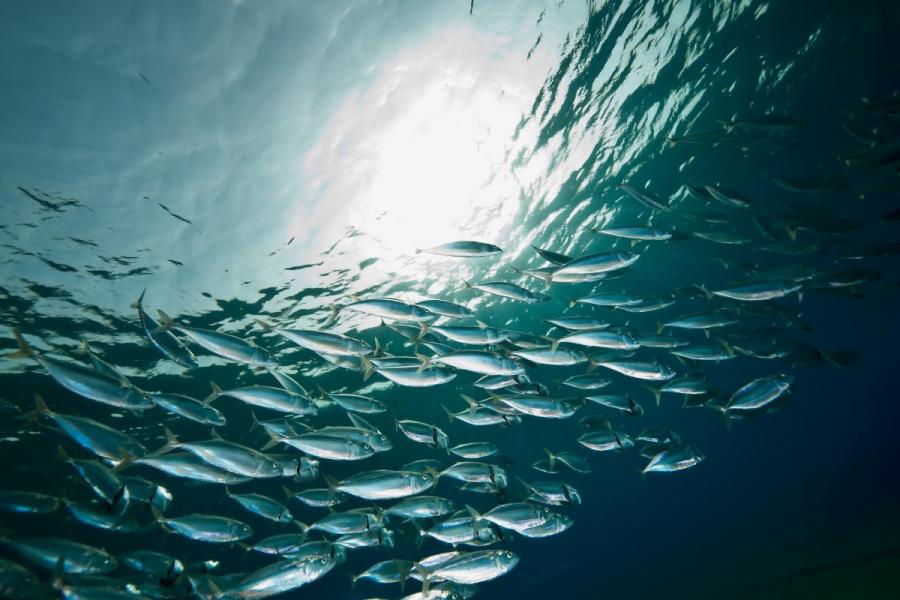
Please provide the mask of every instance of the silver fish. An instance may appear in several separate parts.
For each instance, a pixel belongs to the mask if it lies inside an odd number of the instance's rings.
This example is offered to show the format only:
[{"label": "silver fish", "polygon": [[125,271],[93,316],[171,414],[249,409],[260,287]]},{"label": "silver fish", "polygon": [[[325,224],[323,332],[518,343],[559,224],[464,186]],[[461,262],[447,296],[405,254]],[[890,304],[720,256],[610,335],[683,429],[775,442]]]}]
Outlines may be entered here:
[{"label": "silver fish", "polygon": [[481,257],[502,253],[502,249],[492,244],[475,241],[456,241],[416,251],[445,256],[468,258]]},{"label": "silver fish", "polygon": [[60,569],[62,573],[85,575],[101,574],[110,572],[116,569],[117,565],[116,559],[103,550],[64,539],[45,537],[5,539],[1,543],[9,547],[27,560],[48,570]]},{"label": "silver fish", "polygon": [[335,485],[335,489],[350,495],[367,500],[379,500],[403,498],[424,492],[434,486],[435,482],[434,476],[428,473],[420,473],[408,471],[376,470],[357,474],[343,480]]},{"label": "silver fish", "polygon": [[171,331],[161,329],[159,324],[144,311],[142,303],[146,290],[143,290],[138,299],[132,304],[132,308],[137,309],[140,320],[145,333],[155,347],[165,356],[179,365],[189,369],[196,368],[198,364],[194,355]]},{"label": "silver fish", "polygon": [[253,343],[232,335],[217,331],[197,328],[192,328],[176,324],[164,311],[157,310],[161,323],[160,330],[175,330],[210,352],[224,358],[255,367],[272,368],[279,366],[276,360],[266,351]]},{"label": "silver fish", "polygon": [[164,517],[156,512],[155,516],[157,521],[168,530],[193,540],[214,543],[227,543],[241,541],[253,535],[252,527],[242,522],[229,518],[215,515],[199,514],[192,514],[175,518]]},{"label": "silver fish", "polygon": [[384,319],[414,321],[427,321],[433,319],[433,313],[422,307],[408,304],[398,300],[386,298],[358,300],[334,310],[349,310],[378,317]]},{"label": "silver fish", "polygon": [[486,282],[475,284],[465,281],[464,282],[467,288],[474,289],[493,295],[532,304],[548,301],[548,297],[541,294],[534,293],[518,285],[506,282]]}]

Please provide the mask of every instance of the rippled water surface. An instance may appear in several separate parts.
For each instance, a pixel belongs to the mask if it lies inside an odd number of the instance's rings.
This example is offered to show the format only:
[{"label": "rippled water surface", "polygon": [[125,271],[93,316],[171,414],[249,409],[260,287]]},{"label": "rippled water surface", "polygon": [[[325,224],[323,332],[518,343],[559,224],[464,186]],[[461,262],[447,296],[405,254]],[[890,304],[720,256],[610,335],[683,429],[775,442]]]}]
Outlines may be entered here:
[{"label": "rippled water surface", "polygon": [[[37,352],[82,362],[81,339],[142,389],[206,397],[211,380],[226,388],[277,382],[269,375],[195,348],[200,367],[186,370],[149,344],[132,304],[140,293],[151,317],[161,308],[183,326],[215,329],[257,342],[307,389],[367,393],[391,409],[370,419],[394,442],[394,450],[359,463],[321,461],[321,472],[335,478],[432,457],[447,468],[456,458],[403,438],[391,416],[437,424],[454,444],[490,440],[502,449],[492,460],[510,473],[510,489],[498,496],[461,491],[444,479],[433,492],[480,511],[524,498],[514,475],[530,481],[555,477],[532,469],[545,449],[579,451],[589,458],[591,474],[561,473],[582,494],[582,506],[555,508],[575,520],[568,532],[540,540],[509,533],[500,544],[521,558],[510,574],[479,586],[478,597],[897,598],[900,488],[896,482],[898,297],[900,122],[899,14],[893,3],[476,1],[336,2],[8,2],[0,5],[0,342],[11,354],[17,327]],[[640,347],[633,359],[664,363],[681,375],[703,372],[717,390],[699,403],[725,407],[733,392],[757,376],[792,374],[791,393],[752,418],[725,420],[715,407],[687,407],[665,394],[659,407],[643,381],[596,368],[613,382],[606,391],[631,396],[645,411],[634,419],[589,402],[567,421],[525,417],[519,426],[478,428],[447,420],[442,406],[463,411],[462,394],[486,399],[469,372],[435,388],[407,388],[339,366],[262,328],[258,320],[298,329],[319,329],[345,334],[399,356],[434,353],[374,317],[337,309],[357,299],[384,297],[412,303],[433,297],[465,304],[491,327],[558,339],[565,333],[544,320],[561,316],[593,316],[641,337],[679,316],[712,310],[736,316],[736,323],[712,333],[676,330],[678,339],[730,349],[729,361],[692,361],[658,348]],[[152,450],[164,444],[163,424],[190,442],[209,438],[209,429],[155,408],[136,414],[89,401],[58,386],[33,359],[0,360],[2,486],[84,501],[92,494],[57,457],[57,444],[81,459],[91,455],[51,426],[20,420],[39,393],[54,411],[92,418],[126,432]],[[120,553],[157,549],[190,563],[216,558],[220,575],[251,572],[273,561],[261,554],[184,539],[154,526],[141,533],[110,532],[84,525],[62,508],[50,515],[0,514],[4,536],[55,535]],[[647,427],[669,427],[706,458],[693,469],[641,476],[648,460],[635,449],[594,454],[576,443],[588,415],[603,415],[632,437]],[[350,576],[391,557],[414,560],[449,549],[397,521],[394,549],[358,549],[325,577],[285,597],[399,597],[419,589],[360,581],[351,589]],[[218,485],[189,483],[138,466],[129,471],[165,484],[175,495],[167,517],[199,512],[226,515],[253,524],[254,540],[290,529],[246,513]],[[521,272],[548,266],[532,246],[575,257],[612,250],[640,254],[636,264],[595,283],[551,283]],[[225,397],[215,404],[229,418],[221,436],[259,449],[267,442],[246,405]],[[790,283],[801,288],[775,300],[745,303],[703,293],[757,281]],[[645,313],[573,303],[573,299],[604,292],[672,300],[671,306]],[[582,394],[560,382],[587,369],[527,364],[527,375],[557,398]],[[501,246],[502,254],[468,260],[418,252],[453,240],[479,240]],[[533,304],[483,294],[466,284],[511,281],[550,299]],[[633,243],[591,231],[636,225],[676,232],[670,241]],[[283,478],[234,487],[283,499],[282,483],[293,490],[326,485]],[[313,524],[327,513],[292,500],[287,504],[298,520]],[[350,424],[333,406],[308,420],[311,425]],[[747,201],[749,209],[718,203],[705,186]],[[664,211],[639,202],[623,185],[663,202]],[[53,572],[21,561],[47,583]],[[121,569],[113,576],[123,586],[133,576]]]}]

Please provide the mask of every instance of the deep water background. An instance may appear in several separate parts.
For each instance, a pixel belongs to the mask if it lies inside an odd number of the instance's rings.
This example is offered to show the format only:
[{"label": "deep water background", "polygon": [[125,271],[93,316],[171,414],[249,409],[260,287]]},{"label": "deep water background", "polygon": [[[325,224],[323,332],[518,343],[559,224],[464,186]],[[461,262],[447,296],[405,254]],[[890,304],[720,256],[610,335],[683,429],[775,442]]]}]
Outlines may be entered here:
[{"label": "deep water background", "polygon": [[[655,217],[654,224],[673,223],[693,206],[679,189],[687,182],[715,182],[738,188],[769,213],[803,201],[865,224],[846,234],[854,245],[897,240],[899,223],[880,219],[900,204],[896,169],[850,172],[837,156],[860,146],[842,127],[862,97],[885,97],[900,87],[897,8],[890,2],[756,2],[510,3],[464,2],[230,3],[88,3],[77,7],[45,2],[9,2],[0,7],[0,323],[20,328],[38,348],[76,357],[81,337],[144,388],[206,396],[209,379],[230,387],[268,379],[205,355],[197,372],[184,373],[146,344],[130,302],[146,287],[148,309],[162,308],[189,324],[254,337],[311,388],[358,390],[368,383],[258,330],[252,318],[262,317],[302,326],[322,326],[345,294],[444,298],[467,302],[491,325],[544,334],[543,323],[596,286],[553,286],[551,303],[529,306],[466,292],[462,280],[514,279],[509,266],[540,265],[529,243],[578,256],[611,247],[581,225],[643,223],[649,213],[616,189],[624,181],[674,200],[674,216]],[[511,541],[522,562],[510,575],[482,587],[478,597],[891,598],[900,594],[900,493],[895,464],[900,445],[896,386],[899,282],[896,255],[865,259],[884,274],[853,297],[812,292],[781,301],[812,327],[777,334],[826,352],[857,350],[861,358],[839,368],[826,361],[796,366],[795,392],[782,410],[725,426],[717,414],[664,401],[659,409],[641,386],[616,377],[617,389],[634,394],[648,411],[639,421],[617,420],[629,433],[646,426],[669,426],[708,457],[696,470],[642,479],[637,454],[591,455],[592,475],[566,475],[586,501],[571,512],[576,526],[557,538]],[[403,205],[366,192],[379,163],[351,144],[359,123],[347,124],[345,98],[363,98],[397,65],[424,65],[423,91],[447,79],[462,91],[449,106],[467,105],[502,75],[522,107],[500,145],[477,195],[449,222],[428,198],[441,192],[442,179]],[[834,259],[846,241],[802,232],[797,243],[816,246],[812,255],[794,257],[694,240],[650,246],[629,274],[595,289],[662,294],[696,282],[719,287],[742,279],[712,257],[776,266],[799,262],[830,270],[863,265]],[[424,390],[380,387],[371,392],[401,417],[441,423],[454,444],[489,439],[501,445],[513,471],[529,479],[543,478],[528,466],[548,449],[576,449],[579,424],[528,420],[518,428],[481,430],[446,421],[441,404],[460,410],[475,378],[462,373],[452,384]],[[61,390],[30,361],[2,361],[0,398],[26,411],[38,392],[56,409],[118,424],[151,447],[162,443],[161,420],[187,440],[204,439],[209,432],[156,411],[122,416]],[[189,561],[221,556],[224,573],[257,569],[266,559],[154,532],[111,535],[60,517],[1,517],[6,532],[68,536],[120,553],[140,547],[161,549]],[[19,433],[10,407],[0,448],[3,488],[71,493],[68,468],[55,462],[55,445],[78,448],[47,428]],[[666,138],[719,128],[719,121],[772,113],[801,122],[796,144],[667,144]],[[176,496],[171,513],[218,512],[250,521],[260,538],[280,530],[243,512],[218,489],[165,479]],[[418,244],[470,237],[495,241],[505,249],[502,259],[462,262],[415,255]],[[377,125],[418,106],[415,81],[393,82],[362,120],[378,140],[390,136]],[[353,598],[347,576],[393,554],[362,549],[335,572],[291,597]],[[774,366],[742,357],[707,369],[721,389],[734,389]],[[396,444],[393,452],[365,462],[366,469],[393,466],[434,454],[402,438],[387,416],[375,419]],[[229,424],[221,434],[260,447],[265,441],[243,404],[222,398]],[[851,184],[844,190],[799,196],[770,183],[772,176],[838,178]],[[400,338],[371,320],[348,318],[337,328],[409,355]],[[652,331],[658,316],[581,310]],[[406,530],[393,555],[411,558],[442,550],[434,541],[419,550]],[[536,368],[529,374],[550,386],[581,369]],[[453,180],[458,156],[435,153],[432,168]],[[491,499],[457,493],[445,481],[436,489],[486,511]],[[360,582],[355,596],[398,596],[397,590]],[[311,523],[324,513],[293,504],[296,518]],[[276,497],[284,480],[246,486]],[[667,310],[671,316],[705,305],[695,298]],[[448,54],[415,53],[433,38]],[[354,464],[323,468],[338,478],[354,472]],[[437,74],[445,59],[467,77]],[[319,424],[344,419],[333,411],[319,416]],[[380,219],[358,221],[365,205]],[[885,130],[896,143],[896,113]],[[329,189],[337,178],[359,187]],[[190,220],[190,225],[167,214],[157,203]],[[14,348],[12,336],[2,333],[3,348]]]}]

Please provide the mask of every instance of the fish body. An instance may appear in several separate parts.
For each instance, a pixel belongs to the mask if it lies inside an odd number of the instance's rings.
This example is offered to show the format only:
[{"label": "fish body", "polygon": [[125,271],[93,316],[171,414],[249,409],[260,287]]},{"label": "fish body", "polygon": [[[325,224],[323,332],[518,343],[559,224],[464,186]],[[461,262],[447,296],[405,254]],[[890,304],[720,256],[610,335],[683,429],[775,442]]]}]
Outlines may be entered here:
[{"label": "fish body", "polygon": [[337,490],[356,497],[368,500],[381,500],[403,498],[422,493],[434,486],[435,482],[434,476],[428,473],[421,473],[409,471],[398,471],[382,469],[357,474],[343,480],[335,486]]},{"label": "fish body", "polygon": [[366,299],[353,302],[342,307],[341,310],[349,310],[385,319],[417,322],[430,320],[434,318],[433,313],[418,305],[411,305],[395,299],[383,298],[379,299]]},{"label": "fish body", "polygon": [[502,249],[495,245],[483,242],[463,240],[451,242],[418,251],[422,252],[445,256],[465,258],[474,258],[487,256],[502,253]]}]

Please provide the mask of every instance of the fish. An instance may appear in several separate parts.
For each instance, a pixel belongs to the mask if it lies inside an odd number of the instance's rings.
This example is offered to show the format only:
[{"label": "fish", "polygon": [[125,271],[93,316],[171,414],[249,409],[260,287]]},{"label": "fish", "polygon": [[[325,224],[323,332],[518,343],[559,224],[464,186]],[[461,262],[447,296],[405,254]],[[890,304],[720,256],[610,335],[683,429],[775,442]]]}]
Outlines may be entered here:
[{"label": "fish", "polygon": [[534,293],[513,283],[493,281],[474,284],[464,280],[464,283],[467,289],[475,289],[493,295],[501,297],[524,302],[530,304],[540,303],[548,301],[549,297],[542,294]]},{"label": "fish", "polygon": [[798,292],[802,289],[802,285],[790,282],[771,281],[765,282],[752,283],[724,289],[711,291],[711,295],[737,300],[746,301],[765,301],[784,297],[792,293]]},{"label": "fish", "polygon": [[251,481],[251,477],[245,476],[211,465],[194,454],[187,452],[173,452],[158,456],[149,456],[137,458],[129,457],[127,461],[120,465],[120,470],[132,465],[142,465],[155,469],[172,476],[201,482],[228,485],[235,485]]},{"label": "fish", "polygon": [[114,571],[118,565],[118,561],[105,551],[94,547],[64,539],[49,537],[25,537],[5,539],[0,542],[30,562],[48,570],[57,570],[64,574],[83,575],[99,575]]},{"label": "fish", "polygon": [[414,305],[436,315],[458,319],[465,319],[474,317],[475,313],[470,309],[462,305],[447,301],[438,299],[431,299],[418,302]]},{"label": "fish", "polygon": [[652,472],[673,472],[687,469],[695,466],[704,460],[705,456],[689,446],[678,446],[664,450],[652,458],[646,467],[642,471],[644,474]]},{"label": "fish", "polygon": [[584,390],[592,390],[605,388],[611,384],[612,380],[595,374],[589,373],[590,374],[579,375],[570,377],[563,381],[562,384],[574,388]]},{"label": "fish", "polygon": [[394,559],[378,562],[360,573],[352,577],[352,583],[354,586],[359,579],[370,579],[375,582],[384,584],[395,583],[402,583],[406,581],[413,569],[414,565],[413,561]]},{"label": "fish", "polygon": [[146,452],[146,448],[141,444],[129,436],[103,424],[91,419],[53,412],[49,409],[41,396],[35,395],[35,410],[28,414],[22,416],[27,420],[35,420],[41,416],[45,416],[53,420],[60,428],[64,432],[77,443],[100,458],[107,459],[115,465],[119,464],[129,456],[143,456]]},{"label": "fish", "polygon": [[499,452],[499,448],[491,442],[470,442],[472,443],[460,444],[448,449],[451,453],[466,459],[473,460],[494,455]]},{"label": "fish", "polygon": [[290,523],[295,520],[289,509],[279,502],[269,497],[256,493],[247,493],[237,494],[233,493],[226,487],[226,495],[248,511],[265,519],[278,523]]},{"label": "fish", "polygon": [[275,411],[295,415],[316,415],[319,409],[314,402],[308,398],[283,389],[269,386],[252,385],[223,391],[215,382],[209,382],[213,390],[211,396],[206,400],[207,404],[222,396],[227,396],[235,398],[249,405],[264,408]]},{"label": "fish", "polygon": [[582,501],[580,493],[573,487],[565,483],[556,481],[545,481],[527,482],[519,478],[519,482],[530,492],[530,498],[536,501],[556,506],[576,506],[581,505]]},{"label": "fish", "polygon": [[132,305],[138,312],[140,321],[146,335],[153,345],[167,358],[187,369],[193,369],[199,367],[194,355],[171,331],[161,329],[159,324],[144,311],[142,302],[146,292],[146,288]]},{"label": "fish", "polygon": [[395,299],[383,298],[356,300],[341,307],[334,307],[332,318],[336,318],[339,311],[348,310],[378,317],[382,319],[422,322],[434,319],[434,313],[419,305],[411,305]]},{"label": "fish", "polygon": [[160,319],[159,332],[174,330],[210,352],[224,358],[255,367],[266,368],[274,368],[278,366],[277,361],[266,351],[255,344],[232,335],[212,330],[189,327],[177,324],[162,310],[157,310]]},{"label": "fish", "polygon": [[543,525],[553,514],[547,506],[541,505],[536,505],[526,502],[516,502],[514,503],[500,504],[480,516],[476,512],[476,519],[486,520],[502,528],[518,532]]},{"label": "fish", "polygon": [[427,328],[428,331],[433,331],[450,340],[459,343],[467,345],[491,345],[498,344],[508,339],[508,334],[498,329],[479,323],[478,327],[456,326],[432,326]]},{"label": "fish", "polygon": [[555,341],[554,344],[568,344],[594,348],[600,348],[629,351],[639,349],[640,343],[633,336],[626,333],[610,330],[593,330],[589,331],[581,331],[569,334]]},{"label": "fish", "polygon": [[524,350],[518,350],[512,353],[512,355],[535,364],[557,366],[571,366],[585,363],[590,359],[582,353],[564,348],[557,348],[555,343],[553,346]]},{"label": "fish", "polygon": [[426,367],[431,365],[446,366],[483,375],[517,375],[522,374],[526,371],[517,361],[488,352],[480,351],[456,351],[448,354],[434,357],[422,357],[422,361]]},{"label": "fish", "polygon": [[378,414],[386,412],[388,409],[384,403],[368,397],[357,394],[332,393],[326,392],[320,388],[323,395],[345,410],[351,412],[355,412],[365,414]]},{"label": "fish", "polygon": [[585,400],[619,411],[627,415],[636,417],[644,415],[644,411],[640,404],[633,400],[630,395],[606,394],[601,395],[596,395],[586,396]]},{"label": "fish", "polygon": [[634,447],[634,442],[631,437],[624,433],[610,429],[605,431],[602,430],[585,433],[577,439],[578,443],[587,448],[598,452],[617,451],[628,449]]},{"label": "fish", "polygon": [[734,392],[724,408],[725,413],[739,411],[751,411],[765,407],[787,393],[793,381],[793,376],[781,374],[758,378],[746,384]]},{"label": "fish", "polygon": [[535,246],[531,244],[531,248],[535,250],[544,260],[555,265],[562,265],[571,261],[572,257]]},{"label": "fish", "polygon": [[416,564],[418,570],[423,570],[426,574],[426,578],[433,577],[461,584],[476,584],[495,579],[508,573],[519,563],[519,556],[509,550],[481,550],[462,553],[434,567],[428,568],[422,567],[421,563]]},{"label": "fish", "polygon": [[449,446],[449,439],[446,433],[436,426],[421,422],[412,420],[400,420],[395,422],[397,428],[410,440],[428,445],[436,449],[447,449]]},{"label": "fish", "polygon": [[34,358],[58,384],[75,394],[102,404],[134,411],[140,411],[155,406],[145,393],[132,385],[126,380],[112,378],[91,368],[46,357],[34,351],[17,330],[12,329],[20,350],[8,356]]},{"label": "fish", "polygon": [[648,227],[616,227],[618,228],[590,229],[598,234],[613,237],[632,240],[643,241],[665,241],[673,238],[673,233],[669,231]]},{"label": "fish", "polygon": [[423,368],[416,366],[410,366],[406,367],[384,368],[376,368],[375,372],[389,380],[399,385],[410,387],[430,387],[447,383],[455,378],[457,374],[454,369],[438,366],[430,366]]},{"label": "fish", "polygon": [[648,207],[654,210],[658,210],[664,212],[671,212],[671,207],[666,204],[660,199],[649,194],[641,191],[629,184],[622,184],[618,187],[631,197]]},{"label": "fish", "polygon": [[286,329],[275,327],[261,320],[256,320],[264,329],[274,332],[297,345],[317,353],[342,357],[347,356],[361,357],[373,353],[374,349],[364,341],[358,340],[339,334],[315,330],[297,329]]},{"label": "fish", "polygon": [[604,367],[630,377],[643,380],[656,381],[666,381],[675,377],[676,373],[670,366],[656,362],[652,362],[621,360],[610,360],[606,361],[595,361],[594,364]]},{"label": "fish", "polygon": [[418,495],[413,497],[404,499],[383,510],[384,514],[388,516],[401,517],[408,519],[425,519],[441,517],[451,513],[455,510],[455,505],[453,501],[444,497],[432,496]]},{"label": "fish", "polygon": [[547,322],[555,326],[572,331],[582,331],[599,329],[603,329],[610,326],[609,322],[589,317],[558,317],[560,318],[546,319]]},{"label": "fish", "polygon": [[400,471],[384,469],[380,469],[356,474],[337,483],[334,488],[339,491],[355,497],[367,500],[383,500],[403,498],[423,493],[435,485],[436,481],[432,474],[409,471]]},{"label": "fish", "polygon": [[563,419],[568,418],[575,414],[581,403],[540,396],[498,396],[496,400],[523,414],[536,417],[555,419]]},{"label": "fish", "polygon": [[215,399],[215,395],[209,397],[203,402],[182,394],[155,392],[150,392],[149,397],[156,405],[171,413],[201,424],[216,427],[226,426],[227,420],[225,415],[215,408],[209,405],[210,400]]},{"label": "fish", "polygon": [[237,520],[222,516],[196,513],[174,518],[165,517],[156,511],[154,515],[157,522],[167,530],[192,540],[210,543],[228,543],[237,542],[253,536],[253,528],[249,525]]},{"label": "fish", "polygon": [[317,580],[329,573],[338,563],[334,557],[317,556],[298,560],[288,559],[263,567],[249,574],[233,587],[227,590],[225,597],[246,599],[265,598],[291,591]]},{"label": "fish", "polygon": [[60,499],[56,497],[40,493],[24,491],[0,491],[0,510],[22,514],[48,514],[56,511],[61,505]]},{"label": "fish", "polygon": [[244,477],[259,478],[281,477],[282,469],[278,462],[256,450],[242,445],[219,438],[215,438],[201,442],[181,442],[170,430],[165,429],[166,438],[167,442],[164,447],[156,451],[156,455],[164,454],[174,449],[182,449],[198,457],[205,462],[215,467]]},{"label": "fish", "polygon": [[444,256],[466,258],[475,258],[489,256],[502,253],[504,251],[499,247],[489,243],[474,241],[455,241],[424,249],[417,249],[417,253],[422,252]]},{"label": "fish", "polygon": [[604,252],[583,256],[562,265],[549,277],[551,281],[567,275],[591,275],[610,272],[624,269],[632,265],[640,258],[640,254],[625,252]]}]

